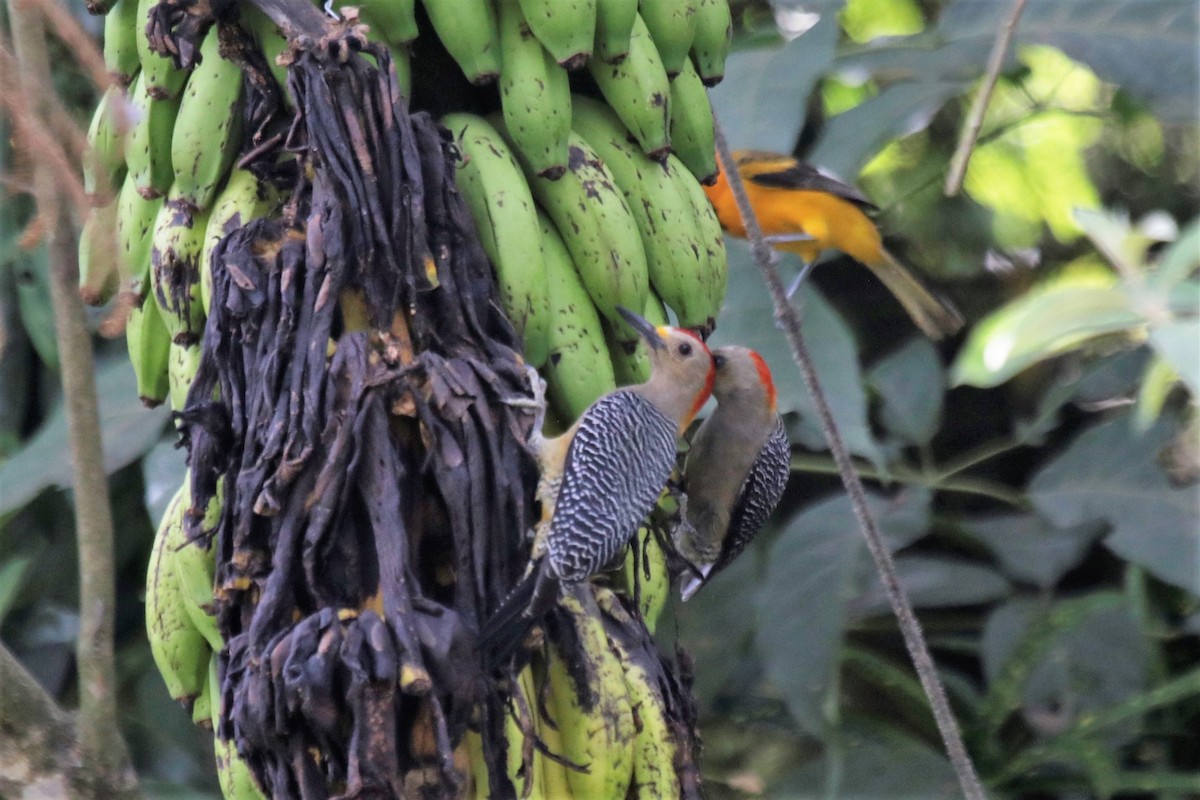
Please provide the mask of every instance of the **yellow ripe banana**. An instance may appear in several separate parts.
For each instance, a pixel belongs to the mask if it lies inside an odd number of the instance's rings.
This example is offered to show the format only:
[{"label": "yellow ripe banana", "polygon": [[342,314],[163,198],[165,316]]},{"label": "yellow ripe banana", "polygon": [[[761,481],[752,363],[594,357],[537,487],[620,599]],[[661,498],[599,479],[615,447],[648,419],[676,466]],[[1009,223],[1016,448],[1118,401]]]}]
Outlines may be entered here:
[{"label": "yellow ripe banana", "polygon": [[205,320],[200,293],[200,263],[208,215],[202,212],[193,214],[176,205],[165,203],[157,216],[151,242],[150,268],[150,281],[153,298],[158,305],[173,341],[183,344],[198,342],[203,330]]},{"label": "yellow ripe banana", "polygon": [[157,217],[165,202],[161,196],[151,199],[144,198],[138,190],[132,175],[127,175],[117,199],[118,207],[116,221],[117,244],[120,270],[123,291],[131,291],[137,296],[137,305],[149,294],[149,284],[151,239]]},{"label": "yellow ripe banana", "polygon": [[92,117],[87,136],[89,148],[85,154],[83,166],[84,188],[88,194],[106,197],[118,190],[126,174],[125,143],[133,118],[133,109],[124,90],[114,82],[103,94]]},{"label": "yellow ripe banana", "polygon": [[178,97],[157,99],[146,92],[144,81],[147,74],[143,71],[130,89],[133,124],[126,141],[125,158],[129,177],[133,179],[139,192],[145,197],[152,198],[166,194],[174,178],[171,160],[172,136],[180,103]]},{"label": "yellow ripe banana", "polygon": [[637,596],[639,603],[639,609],[648,631],[654,634],[658,620],[670,596],[670,579],[665,552],[656,538],[648,528],[640,527],[636,537],[638,547],[628,549],[623,567],[623,573],[626,594],[631,598]]},{"label": "yellow ripe banana", "polygon": [[[605,333],[605,339],[613,366],[614,373],[618,386],[626,386],[644,382],[650,377],[651,369],[650,360],[645,348],[636,341],[629,341],[625,335],[625,331],[618,329],[609,321],[603,319],[602,323]],[[648,294],[642,316],[655,327],[670,324],[662,302],[652,290]]]},{"label": "yellow ripe banana", "polygon": [[558,64],[568,69],[575,69],[583,65],[591,56],[596,24],[596,0],[519,0],[521,9],[533,33]]},{"label": "yellow ripe banana", "polygon": [[730,49],[732,40],[732,17],[728,0],[696,0],[695,33],[692,44],[691,55],[696,71],[705,85],[711,87],[723,80],[726,59]]},{"label": "yellow ripe banana", "polygon": [[358,6],[360,20],[369,26],[375,38],[393,47],[410,43],[417,38],[418,30],[415,12],[415,0],[343,0],[335,5],[338,9],[344,6]]},{"label": "yellow ripe banana", "polygon": [[154,407],[162,403],[169,395],[169,363],[171,336],[163,320],[157,304],[150,298],[146,298],[131,308],[126,325],[126,335],[128,351],[137,382],[139,398],[148,407]]},{"label": "yellow ripe banana", "polygon": [[609,64],[619,63],[628,56],[632,29],[637,15],[638,0],[596,0],[596,32],[594,48],[595,56],[602,61]]},{"label": "yellow ripe banana", "polygon": [[670,173],[678,185],[680,193],[689,200],[695,219],[695,229],[698,233],[698,238],[707,255],[707,260],[694,286],[698,296],[692,303],[707,304],[713,316],[717,316],[723,302],[728,280],[728,266],[724,233],[714,210],[703,189],[692,174],[673,154],[668,160],[668,165],[672,167]]},{"label": "yellow ripe banana", "polygon": [[713,117],[711,105],[705,88],[694,68],[687,62],[681,72],[671,83],[671,108],[670,131],[672,150],[700,182],[710,183],[717,174],[713,128]]},{"label": "yellow ripe banana", "polygon": [[567,423],[573,422],[596,398],[613,390],[616,385],[611,362],[600,330],[600,319],[588,296],[569,253],[558,231],[547,216],[539,212],[538,219],[541,230],[539,238],[545,263],[550,302],[549,354],[545,370],[549,400]]},{"label": "yellow ripe banana", "polygon": [[104,18],[103,51],[106,68],[116,84],[124,88],[130,86],[141,68],[137,46],[137,20],[138,0],[117,0]]},{"label": "yellow ripe banana", "polygon": [[692,46],[696,25],[696,0],[640,0],[639,13],[643,19],[660,56],[667,75],[672,78],[680,72]]},{"label": "yellow ripe banana", "polygon": [[144,92],[157,99],[167,99],[177,96],[187,78],[187,71],[177,68],[171,58],[159,54],[151,49],[147,32],[150,10],[159,4],[160,0],[138,0],[136,15],[136,47],[140,63]]},{"label": "yellow ripe banana", "polygon": [[575,595],[568,593],[559,602],[569,614],[583,649],[589,659],[589,692],[593,705],[589,710],[580,705],[574,682],[557,647],[552,644],[548,649],[547,677],[550,689],[550,702],[562,747],[561,753],[568,761],[587,768],[585,772],[566,768],[565,773],[571,796],[581,798],[623,798],[627,796],[634,769],[632,746],[636,733],[633,711],[622,673],[622,666],[613,653],[601,621],[594,613],[588,613]]},{"label": "yellow ripe banana", "polygon": [[664,159],[670,148],[671,86],[661,60],[644,22],[637,16],[632,27],[629,55],[620,64],[606,64],[598,60],[589,61],[588,67],[606,101],[634,135],[645,153],[656,160]]},{"label": "yellow ripe banana", "polygon": [[499,84],[505,127],[515,147],[521,151],[538,175],[552,179],[562,175],[566,169],[568,154],[568,139],[571,127],[571,96],[568,76],[564,68],[558,65],[530,30],[517,0],[496,0],[501,50],[503,54]]},{"label": "yellow ripe banana", "polygon": [[[219,785],[225,800],[267,800],[238,751],[234,741],[223,739],[220,734],[220,726],[214,723],[214,755]],[[213,719],[218,720],[224,713],[218,670],[217,658],[213,656],[208,669]]]},{"label": "yellow ripe banana", "polygon": [[234,169],[213,203],[206,227],[201,255],[201,303],[206,318],[209,313],[212,285],[212,259],[215,248],[225,236],[254,219],[264,216],[274,210],[280,200],[278,190],[269,182],[261,182],[250,170]]},{"label": "yellow ripe banana", "polygon": [[481,117],[456,112],[443,118],[441,124],[450,130],[463,157],[456,170],[456,182],[475,221],[483,248],[495,267],[503,309],[524,341],[524,356],[536,368],[545,362],[549,348],[550,313],[545,262],[542,253],[536,207],[525,178],[509,146],[493,126]]},{"label": "yellow ripe banana", "polygon": [[186,502],[181,489],[169,504],[158,529],[148,569],[146,597],[146,613],[147,631],[153,657],[172,697],[190,709],[208,677],[210,649],[203,636],[196,630],[187,614],[173,562],[180,541],[181,526],[175,524],[176,518],[181,520]]},{"label": "yellow ripe banana", "polygon": [[224,180],[241,143],[242,114],[241,109],[243,78],[240,67],[220,55],[218,25],[212,25],[198,50],[201,59],[190,75],[182,94],[171,140],[171,161],[174,179],[168,199],[193,211],[203,211],[210,207],[218,189]]},{"label": "yellow ripe banana", "polygon": [[120,282],[116,233],[118,202],[115,198],[105,206],[90,209],[80,234],[78,254],[79,290],[81,298],[85,304],[94,306],[106,304],[118,290]]},{"label": "yellow ripe banana", "polygon": [[494,8],[488,0],[423,0],[430,22],[442,43],[470,81],[477,86],[492,82],[500,74],[501,58],[497,24]]}]

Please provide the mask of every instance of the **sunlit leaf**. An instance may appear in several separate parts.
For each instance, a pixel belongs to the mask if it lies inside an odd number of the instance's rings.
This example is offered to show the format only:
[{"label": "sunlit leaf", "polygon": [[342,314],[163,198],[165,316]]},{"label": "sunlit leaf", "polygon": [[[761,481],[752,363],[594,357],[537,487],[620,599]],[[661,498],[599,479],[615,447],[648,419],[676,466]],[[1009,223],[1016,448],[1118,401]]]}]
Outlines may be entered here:
[{"label": "sunlit leaf", "polygon": [[1151,279],[1159,286],[1170,287],[1185,279],[1200,266],[1200,221],[1193,221],[1176,241],[1167,248],[1160,261],[1155,276]]},{"label": "sunlit leaf", "polygon": [[1067,528],[1054,527],[1035,514],[1018,513],[992,516],[968,521],[964,527],[972,535],[980,540],[995,554],[1007,574],[1016,579],[1047,589],[1053,587],[1063,575],[1080,564],[1091,546],[1106,528],[1102,523],[1090,522]]},{"label": "sunlit leaf", "polygon": [[927,444],[937,432],[941,416],[943,396],[946,389],[944,371],[935,347],[925,337],[915,337],[872,367],[867,376],[867,381],[880,400],[879,418],[886,428],[910,444]]},{"label": "sunlit leaf", "polygon": [[1193,397],[1200,396],[1200,318],[1180,319],[1150,328],[1149,341],[1159,356],[1173,367],[1176,373],[1192,393]]},{"label": "sunlit leaf", "polygon": [[1134,419],[1137,431],[1145,431],[1157,421],[1170,391],[1180,378],[1171,363],[1160,357],[1155,357],[1147,367],[1139,387],[1134,413]]}]

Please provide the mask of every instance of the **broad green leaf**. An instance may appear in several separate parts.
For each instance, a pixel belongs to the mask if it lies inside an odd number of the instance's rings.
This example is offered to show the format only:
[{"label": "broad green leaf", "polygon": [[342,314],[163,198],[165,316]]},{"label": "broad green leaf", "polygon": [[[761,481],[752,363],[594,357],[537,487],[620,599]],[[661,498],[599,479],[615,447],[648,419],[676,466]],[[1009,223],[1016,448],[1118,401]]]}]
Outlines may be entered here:
[{"label": "broad green leaf", "polygon": [[1169,288],[1182,281],[1200,266],[1200,221],[1193,221],[1182,234],[1166,251],[1159,262],[1157,271],[1152,279],[1157,285]]},{"label": "broad green leaf", "polygon": [[1194,397],[1200,397],[1200,319],[1179,319],[1163,324],[1151,327],[1149,337],[1150,342],[1160,358],[1169,363]]},{"label": "broad green leaf", "polygon": [[1132,308],[1126,295],[1117,287],[1059,281],[1047,286],[1038,287],[990,315],[973,328],[951,371],[951,386],[970,385],[984,388],[998,385],[1037,362],[1061,353],[1091,338],[1144,325],[1146,320]]},{"label": "broad green leaf", "polygon": [[1179,378],[1173,366],[1161,357],[1155,357],[1147,367],[1139,387],[1134,413],[1135,429],[1140,432],[1146,431],[1158,420],[1167,397]]},{"label": "broad green leaf", "polygon": [[[896,572],[913,608],[941,608],[974,605],[991,602],[1005,597],[1010,591],[1009,582],[989,566],[946,557],[902,554],[895,558]],[[873,573],[866,590],[849,605],[851,618],[859,619],[890,613],[891,607],[877,573]]]},{"label": "broad green leaf", "polygon": [[[165,408],[150,410],[144,408],[138,398],[133,370],[126,358],[115,358],[98,366],[96,378],[100,410],[100,421],[105,453],[104,466],[108,475],[141,457],[161,436],[168,413]],[[0,515],[21,508],[45,489],[53,487],[69,488],[73,480],[64,409],[60,401],[38,431],[23,448],[0,466]]]},{"label": "broad green leaf", "polygon": [[1015,579],[1046,589],[1053,587],[1063,575],[1080,564],[1088,550],[1105,529],[1103,523],[1089,522],[1066,528],[1056,528],[1035,514],[1018,513],[971,519],[964,526],[966,531],[984,543],[996,556],[1006,573]]},{"label": "broad green leaf", "polygon": [[868,372],[867,381],[879,399],[879,419],[886,428],[909,444],[929,444],[939,427],[944,393],[946,388],[944,371],[935,347],[925,337],[915,337],[873,366]]},{"label": "broad green leaf", "polygon": [[[730,277],[723,308],[710,345],[739,344],[758,351],[771,368],[778,395],[778,406],[781,413],[797,412],[801,417],[792,441],[813,450],[826,450],[827,446],[816,417],[815,406],[800,376],[785,335],[774,323],[774,310],[769,294],[744,242],[730,240],[728,244]],[[836,422],[847,445],[854,452],[879,464],[881,455],[870,428],[866,396],[859,367],[856,343],[846,323],[812,284],[808,282],[792,300],[799,303],[803,332]]]},{"label": "broad green leaf", "polygon": [[842,27],[850,38],[857,42],[865,42],[881,36],[893,37],[919,33],[924,28],[924,20],[921,11],[913,0],[848,0],[846,7],[841,16]]},{"label": "broad green leaf", "polygon": [[1064,451],[1032,477],[1028,493],[1037,511],[1058,527],[1068,527],[1099,520],[1107,522],[1111,531],[1102,543],[1119,556],[1140,565],[1162,580],[1200,595],[1200,515],[1194,487],[1175,487],[1157,461],[1159,452],[1169,444],[1174,432],[1173,420],[1165,418],[1144,434],[1136,434],[1129,415],[1121,415],[1083,431]]}]

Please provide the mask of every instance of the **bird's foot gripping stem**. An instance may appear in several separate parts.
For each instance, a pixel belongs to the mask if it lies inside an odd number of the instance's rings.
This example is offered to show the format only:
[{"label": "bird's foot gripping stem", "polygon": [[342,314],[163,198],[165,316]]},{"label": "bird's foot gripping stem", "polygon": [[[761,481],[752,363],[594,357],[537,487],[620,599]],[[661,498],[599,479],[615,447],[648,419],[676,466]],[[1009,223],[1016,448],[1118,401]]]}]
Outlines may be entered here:
[{"label": "bird's foot gripping stem", "polygon": [[547,408],[546,391],[546,382],[532,365],[525,364],[525,369],[530,385],[532,397],[518,395],[503,399],[503,403],[513,407],[533,409],[534,413],[533,423],[527,438],[527,444],[535,455],[540,452],[542,444],[545,440],[542,432],[544,425]]}]

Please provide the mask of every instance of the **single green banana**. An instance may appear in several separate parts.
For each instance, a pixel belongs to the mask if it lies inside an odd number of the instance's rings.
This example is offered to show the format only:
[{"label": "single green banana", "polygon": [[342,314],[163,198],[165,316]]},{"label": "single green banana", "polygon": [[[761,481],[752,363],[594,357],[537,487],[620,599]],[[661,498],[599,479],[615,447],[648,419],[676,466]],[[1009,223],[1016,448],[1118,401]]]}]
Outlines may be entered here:
[{"label": "single green banana", "polygon": [[283,91],[283,98],[288,107],[292,108],[290,96],[287,92],[287,67],[278,63],[278,58],[288,50],[289,45],[286,37],[269,17],[252,4],[239,4],[239,18],[242,25],[253,37],[269,68],[276,81]]},{"label": "single green banana", "polygon": [[106,68],[114,81],[122,87],[130,87],[141,68],[137,45],[138,0],[117,0],[104,19],[103,44],[103,51]]},{"label": "single green banana", "polygon": [[530,770],[526,771],[525,756],[526,737],[518,715],[527,713],[532,724],[537,713],[537,695],[532,676],[532,664],[527,664],[518,677],[516,684],[512,689],[511,707],[506,715],[505,731],[507,742],[506,755],[508,776],[524,800],[556,800],[546,793],[543,779],[545,755],[533,748]]},{"label": "single green banana", "polygon": [[[225,643],[216,624],[214,601],[215,551],[213,542],[206,548],[197,541],[188,541],[185,533],[180,533],[185,542],[179,546],[174,563],[186,609],[190,619],[216,653],[223,649]],[[182,409],[183,403],[176,403],[176,375],[179,370],[190,371],[190,376],[182,376],[178,384],[183,390],[184,397],[199,364],[200,350],[198,345],[184,346],[172,344],[171,387],[172,408],[177,411]],[[217,495],[211,500],[201,527],[206,534],[211,534],[219,517],[223,496],[219,482]],[[185,503],[190,497],[190,473],[186,484]],[[180,353],[181,349],[192,351]],[[175,367],[178,362],[183,367]]]},{"label": "single green banana", "polygon": [[635,20],[631,35],[629,55],[619,64],[613,65],[592,59],[587,66],[605,99],[637,139],[643,150],[653,159],[662,160],[670,150],[671,85],[645,24],[639,15]]},{"label": "single green banana", "polygon": [[640,612],[648,631],[654,634],[658,620],[670,597],[670,577],[665,552],[656,538],[646,527],[641,527],[636,535],[637,548],[631,548],[627,551],[623,567],[623,576],[626,594],[631,598],[637,596]]},{"label": "single green banana", "polygon": [[171,139],[171,159],[174,181],[170,188],[169,201],[182,204],[191,211],[201,211],[209,208],[241,145],[243,76],[239,67],[231,61],[222,57],[219,51],[218,27],[214,25],[209,30],[200,46],[200,61],[190,75],[183,92]]},{"label": "single green banana", "polygon": [[163,319],[175,343],[186,344],[198,342],[203,331],[205,318],[200,293],[200,263],[208,214],[202,212],[193,214],[178,206],[166,202],[157,216],[151,242],[150,268],[150,281],[153,297],[160,309]]},{"label": "single green banana", "polygon": [[716,161],[713,128],[713,114],[707,91],[691,63],[687,62],[681,72],[670,84],[671,106],[670,131],[672,150],[701,183],[712,183],[718,171]]},{"label": "single green banana", "polygon": [[697,0],[695,19],[695,33],[692,44],[691,55],[696,71],[705,85],[710,87],[720,83],[724,76],[725,62],[732,43],[732,17],[728,0]]},{"label": "single green banana", "polygon": [[187,395],[200,364],[201,348],[198,343],[182,344],[171,342],[168,367],[170,405],[173,411],[182,411],[185,405]]},{"label": "single green banana", "polygon": [[[711,326],[719,309],[724,286],[717,292],[697,284],[707,278],[707,255],[689,199],[680,191],[672,171],[677,169],[678,160],[659,165],[644,154],[612,110],[600,102],[584,97],[577,97],[572,116],[573,128],[597,153],[613,175],[636,221],[646,256],[650,285],[676,313],[682,327]],[[615,328],[624,334],[623,340],[635,344],[640,337],[623,323]]]},{"label": "single green banana", "polygon": [[[196,697],[191,711],[193,724],[207,730],[213,730],[212,693],[211,682],[206,679],[201,688],[200,694]],[[214,659],[218,656],[214,653],[209,657]]]},{"label": "single green banana", "polygon": [[557,63],[568,69],[576,69],[582,66],[591,55],[595,36],[596,14],[596,0],[519,0],[521,9],[530,29]]},{"label": "single green banana", "polygon": [[549,348],[550,319],[546,269],[542,253],[536,207],[525,177],[508,145],[495,128],[481,117],[457,112],[443,118],[441,124],[451,130],[463,158],[456,171],[456,182],[475,221],[481,243],[495,269],[504,311],[524,341],[524,354],[527,361],[536,367],[545,363]]},{"label": "single green banana", "polygon": [[[569,140],[568,171],[556,181],[538,177],[519,151],[514,151],[526,175],[534,198],[553,220],[562,235],[594,304],[607,319],[620,320],[616,305],[639,309],[644,305],[648,282],[645,252],[631,212],[612,175],[592,148],[573,131]],[[493,115],[492,121],[510,143],[507,135]]]},{"label": "single green banana", "polygon": [[172,136],[180,104],[179,96],[158,100],[144,90],[145,73],[141,72],[130,91],[133,110],[133,125],[126,140],[125,156],[128,174],[134,181],[138,190],[144,197],[150,198],[166,195],[175,177],[171,160]]},{"label": "single green banana", "polygon": [[176,67],[172,59],[162,55],[151,49],[147,31],[151,9],[159,4],[160,0],[138,0],[136,16],[136,46],[141,67],[143,90],[153,98],[162,100],[177,97],[187,78],[187,71]]},{"label": "single green banana", "polygon": [[668,77],[672,78],[679,73],[687,59],[695,36],[697,1],[693,0],[640,0],[639,13],[649,31]]},{"label": "single green banana", "polygon": [[[146,298],[131,308],[126,325],[126,335],[129,357],[136,377],[139,398],[146,407],[157,407],[169,396],[169,361],[171,338],[157,305],[152,299]],[[176,592],[178,592],[178,581],[172,577]]]},{"label": "single green banana", "polygon": [[576,267],[558,230],[548,216],[539,212],[540,241],[546,268],[546,279],[550,300],[549,354],[545,368],[548,398],[565,423],[571,423],[600,396],[613,390],[616,386],[612,365],[602,336],[599,317],[577,272]]},{"label": "single green banana", "polygon": [[[618,329],[611,321],[603,320],[602,324],[616,380],[619,386],[633,385],[644,382],[649,379],[651,372],[651,363],[646,349],[637,341],[629,341],[626,330]],[[651,289],[647,297],[643,317],[656,327],[670,324],[662,302]]]},{"label": "single green banana", "polygon": [[417,38],[418,30],[415,12],[415,0],[342,0],[334,7],[353,6],[358,7],[360,20],[369,26],[374,37],[392,47],[410,43]]},{"label": "single green banana", "polygon": [[689,199],[695,220],[694,230],[698,231],[698,238],[707,253],[707,261],[693,287],[697,294],[688,304],[689,308],[698,309],[697,318],[703,313],[703,308],[707,306],[714,317],[718,316],[724,299],[728,277],[728,266],[724,232],[713,208],[699,183],[678,158],[673,155],[668,160],[668,165],[672,167],[670,173],[675,180],[681,194]]},{"label": "single green banana", "polygon": [[180,538],[182,516],[186,504],[182,489],[173,498],[159,525],[148,569],[146,597],[146,613],[147,631],[153,657],[172,697],[190,709],[208,677],[208,664],[211,650],[204,638],[195,628],[188,617],[173,563],[178,547],[182,542]]},{"label": "single green banana", "polygon": [[119,202],[114,198],[108,205],[90,209],[80,234],[78,253],[79,287],[80,297],[86,305],[96,306],[106,304],[118,290],[121,281],[116,233],[116,222]]},{"label": "single green banana", "polygon": [[90,195],[109,196],[119,188],[126,174],[125,151],[125,142],[133,121],[133,109],[124,90],[114,82],[102,95],[91,120],[87,136],[88,147],[83,160],[84,190]]},{"label": "single green banana", "polygon": [[632,29],[637,15],[638,0],[596,0],[596,33],[594,51],[597,58],[608,64],[618,64],[629,55]]},{"label": "single green banana", "polygon": [[[220,734],[221,726],[214,723],[214,755],[219,785],[225,800],[266,800],[252,773],[238,752],[235,741],[224,739]],[[211,697],[212,715],[214,720],[219,720],[225,713],[219,677],[218,660],[215,654],[210,661],[207,671]]]},{"label": "single green banana", "polygon": [[568,154],[568,139],[571,127],[571,96],[567,72],[553,60],[526,23],[518,0],[496,0],[502,61],[499,85],[505,126],[512,140],[540,176],[553,179],[565,173]]},{"label": "single green banana", "polygon": [[423,0],[431,23],[440,40],[471,82],[476,85],[489,84],[499,76],[501,65],[501,58],[496,15],[491,3],[486,0]]},{"label": "single green banana", "polygon": [[[549,689],[544,660],[536,655],[531,665],[534,669],[535,702],[533,712],[535,733],[551,753],[558,755],[564,753],[561,732],[556,725],[557,717],[551,717],[550,701],[547,693]],[[544,756],[541,760],[541,782],[545,797],[549,800],[579,796],[571,790],[567,775],[568,767]]]},{"label": "single green banana", "polygon": [[205,316],[209,316],[213,273],[212,256],[217,244],[227,235],[254,219],[264,216],[276,208],[279,201],[279,191],[269,182],[261,182],[250,170],[234,169],[213,203],[204,235],[204,242],[201,254],[201,302]]},{"label": "single green banana", "polygon": [[164,204],[164,198],[160,196],[149,199],[143,197],[137,188],[136,182],[131,174],[126,177],[117,200],[118,206],[116,221],[117,245],[122,291],[130,291],[136,296],[138,305],[149,293],[151,239],[157,217]]}]

